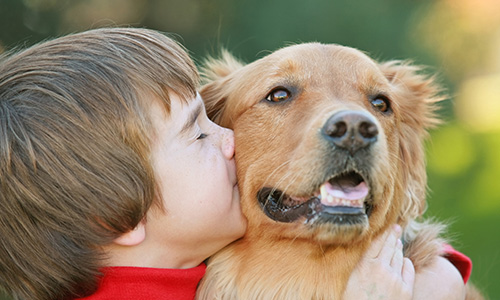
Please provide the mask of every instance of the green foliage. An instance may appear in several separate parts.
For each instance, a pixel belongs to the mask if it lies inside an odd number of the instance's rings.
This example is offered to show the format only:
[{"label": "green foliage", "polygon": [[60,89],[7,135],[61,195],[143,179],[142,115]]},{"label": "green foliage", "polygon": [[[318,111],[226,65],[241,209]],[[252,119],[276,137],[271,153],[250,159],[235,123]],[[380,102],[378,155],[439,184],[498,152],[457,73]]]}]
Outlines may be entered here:
[{"label": "green foliage", "polygon": [[500,166],[500,132],[494,132],[486,134],[472,133],[458,123],[452,123],[434,132],[428,147],[429,173],[429,182],[430,190],[428,199],[429,207],[426,215],[436,217],[440,220],[450,224],[449,228],[452,244],[459,250],[467,254],[472,259],[474,266],[471,280],[479,287],[490,295],[494,295],[500,291],[495,283],[500,277],[500,249],[500,237],[496,231],[500,224],[500,186],[498,182]]}]

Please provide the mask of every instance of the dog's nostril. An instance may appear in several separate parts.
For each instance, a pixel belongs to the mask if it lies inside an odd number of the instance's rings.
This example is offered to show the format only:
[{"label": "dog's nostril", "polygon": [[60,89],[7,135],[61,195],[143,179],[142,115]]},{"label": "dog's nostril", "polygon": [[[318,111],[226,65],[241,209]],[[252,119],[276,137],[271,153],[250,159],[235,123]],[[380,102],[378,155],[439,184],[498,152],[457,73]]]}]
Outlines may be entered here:
[{"label": "dog's nostril", "polygon": [[359,126],[359,131],[360,135],[364,137],[369,139],[374,137],[378,135],[378,129],[376,125],[374,123],[370,122],[361,122]]},{"label": "dog's nostril", "polygon": [[328,136],[335,137],[341,137],[345,135],[347,131],[347,125],[345,122],[341,121],[336,123],[330,124],[326,129],[325,127],[325,131]]}]

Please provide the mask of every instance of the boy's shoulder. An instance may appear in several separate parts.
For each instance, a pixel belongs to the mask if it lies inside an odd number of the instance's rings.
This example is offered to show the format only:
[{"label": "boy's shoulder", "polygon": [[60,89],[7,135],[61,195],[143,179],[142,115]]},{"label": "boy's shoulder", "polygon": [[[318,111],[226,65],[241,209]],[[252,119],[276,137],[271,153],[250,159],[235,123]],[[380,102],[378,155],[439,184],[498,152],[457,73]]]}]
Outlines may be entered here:
[{"label": "boy's shoulder", "polygon": [[451,245],[445,244],[444,247],[444,257],[450,261],[458,270],[462,276],[464,283],[467,283],[470,277],[472,270],[472,263],[471,259],[464,254],[454,249]]}]

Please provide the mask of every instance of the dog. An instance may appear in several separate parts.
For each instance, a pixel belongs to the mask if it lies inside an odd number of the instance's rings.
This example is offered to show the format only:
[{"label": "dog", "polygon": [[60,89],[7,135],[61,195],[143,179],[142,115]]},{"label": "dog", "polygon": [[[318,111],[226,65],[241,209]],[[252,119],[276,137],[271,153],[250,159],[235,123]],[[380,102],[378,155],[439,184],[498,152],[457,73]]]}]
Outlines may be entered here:
[{"label": "dog", "polygon": [[437,102],[442,101],[441,91],[433,78],[421,74],[421,68],[404,61],[377,62],[359,50],[339,45],[314,43],[304,43],[283,48],[247,65],[243,64],[226,51],[220,59],[209,59],[201,72],[207,81],[200,92],[205,102],[208,116],[219,125],[233,129],[235,134],[235,154],[242,209],[248,220],[248,230],[244,237],[228,246],[210,259],[206,274],[198,289],[198,299],[340,299],[352,271],[372,240],[397,222],[404,228],[405,255],[411,258],[417,270],[426,266],[433,257],[442,254],[441,224],[417,221],[426,209],[426,175],[423,143],[429,129],[440,122],[436,116]]}]

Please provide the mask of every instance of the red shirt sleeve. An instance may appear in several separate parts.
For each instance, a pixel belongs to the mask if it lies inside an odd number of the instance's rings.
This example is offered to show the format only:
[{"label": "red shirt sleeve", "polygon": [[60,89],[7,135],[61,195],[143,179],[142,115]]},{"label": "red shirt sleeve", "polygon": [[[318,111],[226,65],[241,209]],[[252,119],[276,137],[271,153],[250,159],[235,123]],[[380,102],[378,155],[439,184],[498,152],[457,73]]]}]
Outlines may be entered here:
[{"label": "red shirt sleeve", "polygon": [[471,274],[472,268],[472,263],[471,259],[462,253],[456,250],[450,245],[444,243],[444,252],[443,256],[449,260],[458,270],[462,276],[465,284],[469,279]]}]

